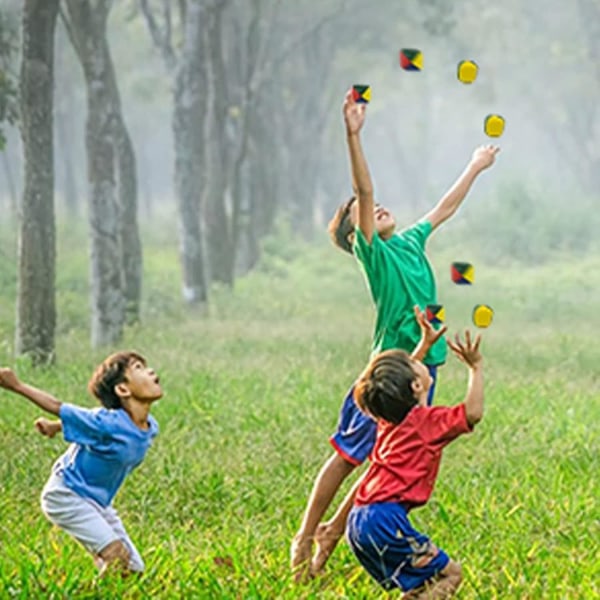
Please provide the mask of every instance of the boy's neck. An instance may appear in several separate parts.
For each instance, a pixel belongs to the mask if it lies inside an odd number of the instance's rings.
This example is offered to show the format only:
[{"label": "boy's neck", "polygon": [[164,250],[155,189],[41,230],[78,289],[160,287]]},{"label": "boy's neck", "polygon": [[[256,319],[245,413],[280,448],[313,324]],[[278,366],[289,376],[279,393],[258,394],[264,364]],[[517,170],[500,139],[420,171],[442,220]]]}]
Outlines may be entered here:
[{"label": "boy's neck", "polygon": [[123,407],[137,427],[143,430],[147,430],[149,428],[148,417],[150,410],[150,403],[140,402],[134,399],[129,399],[127,403]]}]

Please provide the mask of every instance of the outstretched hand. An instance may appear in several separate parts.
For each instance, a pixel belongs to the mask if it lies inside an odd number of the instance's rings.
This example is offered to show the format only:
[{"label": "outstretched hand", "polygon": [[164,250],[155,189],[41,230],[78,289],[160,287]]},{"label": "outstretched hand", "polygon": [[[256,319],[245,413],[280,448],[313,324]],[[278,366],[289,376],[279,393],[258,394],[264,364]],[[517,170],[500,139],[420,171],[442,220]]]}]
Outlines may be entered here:
[{"label": "outstretched hand", "polygon": [[13,391],[19,386],[20,382],[18,378],[12,369],[8,368],[0,368],[0,387]]},{"label": "outstretched hand", "polygon": [[345,97],[343,105],[343,113],[347,131],[348,134],[355,134],[359,132],[365,120],[366,104],[358,103],[354,100],[352,93],[352,89],[349,89]]},{"label": "outstretched hand", "polygon": [[478,171],[482,171],[493,165],[496,156],[501,149],[497,146],[493,145],[480,146],[474,151],[471,159],[471,163]]},{"label": "outstretched hand", "polygon": [[429,347],[433,346],[447,331],[447,326],[443,325],[438,329],[436,330],[426,316],[425,312],[421,310],[419,306],[415,305],[413,309],[421,331],[421,341],[425,343]]},{"label": "outstretched hand", "polygon": [[479,333],[472,341],[470,330],[465,330],[465,342],[461,341],[459,334],[455,334],[455,340],[453,343],[449,338],[447,341],[448,345],[455,355],[470,368],[473,368],[480,364],[482,360],[482,355],[479,350],[481,340],[481,336]]}]

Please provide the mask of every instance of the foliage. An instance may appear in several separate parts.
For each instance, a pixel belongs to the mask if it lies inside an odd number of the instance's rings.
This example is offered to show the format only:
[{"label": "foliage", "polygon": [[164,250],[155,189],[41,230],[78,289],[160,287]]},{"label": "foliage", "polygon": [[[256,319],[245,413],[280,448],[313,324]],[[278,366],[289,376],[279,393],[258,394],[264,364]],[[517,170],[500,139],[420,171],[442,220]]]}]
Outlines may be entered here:
[{"label": "foliage", "polygon": [[555,192],[521,179],[501,182],[495,191],[484,198],[468,199],[460,217],[457,229],[468,247],[477,247],[486,263],[505,264],[513,262],[530,265],[544,264],[554,261],[557,255],[566,252],[578,258],[597,246],[597,231],[600,223],[591,198],[573,196],[561,197]]},{"label": "foliage", "polygon": [[[44,440],[32,430],[38,411],[21,399],[0,392],[1,512],[0,597],[237,598],[367,598],[380,594],[343,542],[330,560],[325,577],[299,589],[291,583],[287,567],[289,542],[298,524],[314,477],[330,450],[327,439],[334,427],[343,393],[366,361],[373,313],[362,278],[352,259],[332,248],[325,240],[312,247],[285,248],[285,232],[264,251],[279,262],[281,278],[260,271],[239,280],[234,293],[220,288],[213,311],[204,317],[181,311],[177,291],[177,243],[165,228],[146,232],[146,325],[128,331],[124,344],[146,354],[160,373],[167,394],[154,410],[162,431],[144,464],[128,478],[115,503],[147,563],[147,571],[139,580],[111,578],[95,582],[93,564],[78,545],[46,523],[37,499],[55,457],[67,447],[60,439]],[[600,422],[596,368],[600,357],[589,319],[597,307],[596,292],[600,283],[600,256],[574,261],[570,255],[540,268],[507,268],[478,263],[476,284],[470,288],[454,286],[445,275],[449,255],[442,247],[431,251],[452,332],[469,324],[471,304],[486,300],[496,309],[495,321],[485,335],[487,413],[475,433],[452,444],[446,451],[438,483],[429,506],[414,512],[414,522],[463,564],[465,579],[460,598],[593,598],[599,595],[598,467]],[[85,391],[86,382],[101,353],[89,350],[85,322],[71,312],[72,327],[58,338],[58,364],[52,369],[33,371],[25,364],[16,365],[22,376],[66,401],[93,406]],[[79,256],[84,233],[60,229],[57,282],[59,314],[65,315],[65,303],[87,305],[86,268]],[[440,374],[439,402],[456,403],[463,395],[466,378],[464,368],[452,359]],[[13,328],[11,311],[0,311],[0,332],[9,339]],[[1,286],[0,307],[13,305],[15,288]],[[0,365],[10,362],[10,344],[0,344]],[[11,233],[3,230],[0,244],[8,249]],[[9,260],[0,262],[0,279],[10,270]]]}]

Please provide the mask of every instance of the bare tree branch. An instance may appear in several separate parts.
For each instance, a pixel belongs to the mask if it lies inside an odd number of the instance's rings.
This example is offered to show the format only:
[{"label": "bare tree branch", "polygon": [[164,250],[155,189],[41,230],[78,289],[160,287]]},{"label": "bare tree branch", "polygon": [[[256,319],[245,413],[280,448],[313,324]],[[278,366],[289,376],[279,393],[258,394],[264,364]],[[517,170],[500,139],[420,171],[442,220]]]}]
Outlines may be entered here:
[{"label": "bare tree branch", "polygon": [[68,18],[63,9],[62,3],[60,3],[59,8],[60,20],[66,31],[70,41],[77,55],[81,58],[82,54],[82,50],[78,44],[78,40],[74,33],[72,26]]},{"label": "bare tree branch", "polygon": [[178,5],[179,14],[180,26],[183,31],[184,27],[186,21],[187,7],[186,0],[179,0]]},{"label": "bare tree branch", "polygon": [[326,15],[318,21],[309,29],[301,34],[299,37],[287,46],[276,59],[266,64],[264,68],[259,72],[254,82],[253,91],[259,88],[275,69],[282,63],[297,49],[310,39],[324,27],[328,23],[343,13],[346,7],[347,0],[341,0],[340,5],[337,9]]},{"label": "bare tree branch", "polygon": [[175,69],[177,61],[170,39],[163,35],[151,9],[148,4],[148,0],[140,0],[140,8],[145,19],[151,36],[156,46],[161,52],[166,65],[169,70]]},{"label": "bare tree branch", "polygon": [[172,48],[172,35],[171,12],[171,4],[170,0],[163,0],[163,15],[165,26],[165,36],[164,34],[166,48]]}]

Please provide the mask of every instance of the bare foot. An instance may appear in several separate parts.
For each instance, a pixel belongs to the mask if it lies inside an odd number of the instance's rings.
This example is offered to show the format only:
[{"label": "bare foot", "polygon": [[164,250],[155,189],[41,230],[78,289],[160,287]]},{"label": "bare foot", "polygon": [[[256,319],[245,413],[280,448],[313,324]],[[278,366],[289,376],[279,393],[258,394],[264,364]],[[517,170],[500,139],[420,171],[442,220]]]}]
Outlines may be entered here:
[{"label": "bare foot", "polygon": [[311,578],[310,563],[312,551],[313,538],[305,538],[297,534],[292,541],[290,552],[290,564],[293,574],[295,583],[300,583],[304,582]]},{"label": "bare foot", "polygon": [[310,572],[313,577],[321,573],[329,557],[333,552],[339,540],[344,533],[335,528],[329,523],[322,523],[317,528],[315,534],[315,540],[317,547],[311,562]]}]

